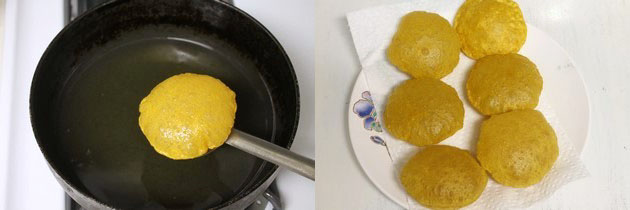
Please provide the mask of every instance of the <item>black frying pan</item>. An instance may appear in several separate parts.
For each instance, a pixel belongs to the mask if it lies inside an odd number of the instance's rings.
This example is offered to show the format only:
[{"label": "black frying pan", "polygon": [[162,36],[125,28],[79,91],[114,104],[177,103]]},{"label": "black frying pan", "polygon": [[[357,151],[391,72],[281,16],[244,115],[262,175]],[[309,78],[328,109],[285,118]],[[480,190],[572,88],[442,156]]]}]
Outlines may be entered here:
[{"label": "black frying pan", "polygon": [[221,80],[236,92],[238,108],[236,115],[235,128],[287,148],[291,145],[298,124],[299,101],[297,80],[290,61],[281,46],[265,28],[250,16],[228,4],[210,0],[120,0],[107,3],[85,13],[63,29],[47,48],[38,65],[32,82],[30,102],[31,118],[36,139],[55,176],[69,195],[85,208],[182,209],[228,208],[240,209],[250,204],[257,195],[269,185],[275,176],[277,167],[232,147],[223,146],[203,157],[182,161],[171,160],[155,152],[138,127],[138,105],[154,86],[168,77],[185,72],[210,75]]}]

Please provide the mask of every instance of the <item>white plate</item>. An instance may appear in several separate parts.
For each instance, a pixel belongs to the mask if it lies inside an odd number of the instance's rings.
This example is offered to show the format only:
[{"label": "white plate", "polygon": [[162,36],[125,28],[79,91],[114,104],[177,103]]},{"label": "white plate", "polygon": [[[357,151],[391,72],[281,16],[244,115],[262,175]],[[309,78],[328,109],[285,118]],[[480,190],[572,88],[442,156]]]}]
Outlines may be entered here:
[{"label": "white plate", "polygon": [[[544,80],[543,91],[551,97],[547,97],[545,102],[554,110],[560,123],[578,152],[581,152],[586,141],[589,125],[589,106],[588,99],[583,81],[573,61],[562,47],[541,31],[528,24],[528,36],[525,44],[519,53],[529,58],[535,62]],[[372,115],[377,115],[373,111],[373,105],[369,96],[367,81],[362,71],[357,78],[350,99],[348,117],[350,139],[356,156],[362,168],[374,184],[388,197],[402,206],[407,206],[406,195],[394,173],[395,167],[390,158],[387,148],[380,138],[379,124],[364,126],[365,121]],[[465,56],[461,56],[457,69],[467,69],[474,62]],[[455,71],[451,74],[461,73],[464,75],[465,71]],[[366,117],[364,112],[369,112]],[[380,121],[380,116],[375,117]]]}]

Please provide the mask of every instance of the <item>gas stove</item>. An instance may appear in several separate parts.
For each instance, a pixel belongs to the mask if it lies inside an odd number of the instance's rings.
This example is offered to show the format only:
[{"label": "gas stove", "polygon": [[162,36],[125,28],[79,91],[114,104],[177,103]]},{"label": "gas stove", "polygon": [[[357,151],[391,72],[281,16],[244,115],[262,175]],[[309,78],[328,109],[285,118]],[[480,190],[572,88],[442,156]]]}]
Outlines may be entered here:
[{"label": "gas stove", "polygon": [[[0,209],[80,209],[78,205],[66,196],[48,168],[47,164],[38,148],[31,129],[28,108],[28,101],[31,79],[38,61],[46,47],[64,25],[82,12],[105,0],[73,0],[51,1],[25,0],[5,0],[4,25],[0,26],[3,40],[1,47],[2,59],[0,73]],[[236,0],[235,5],[257,19],[271,31],[282,44],[292,60],[300,83],[301,109],[300,125],[292,151],[314,158],[313,121],[314,75],[313,71],[314,19],[314,1],[271,0],[263,2],[252,0]],[[274,188],[264,195],[249,208],[254,209],[271,209],[273,201],[281,205],[285,209],[314,209],[314,183],[307,179],[281,169]],[[277,199],[279,194],[282,200]]]}]

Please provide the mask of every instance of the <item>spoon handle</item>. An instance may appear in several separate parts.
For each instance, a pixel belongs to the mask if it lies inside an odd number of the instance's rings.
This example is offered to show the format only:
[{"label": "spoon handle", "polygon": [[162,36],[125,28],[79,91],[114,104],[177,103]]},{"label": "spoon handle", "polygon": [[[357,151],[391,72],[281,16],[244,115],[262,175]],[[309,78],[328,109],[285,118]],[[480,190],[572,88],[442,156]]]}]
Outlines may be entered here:
[{"label": "spoon handle", "polygon": [[312,180],[315,180],[315,161],[311,159],[292,152],[287,149],[241,131],[233,129],[230,136],[226,142],[227,144],[260,158],[286,168],[292,171]]}]

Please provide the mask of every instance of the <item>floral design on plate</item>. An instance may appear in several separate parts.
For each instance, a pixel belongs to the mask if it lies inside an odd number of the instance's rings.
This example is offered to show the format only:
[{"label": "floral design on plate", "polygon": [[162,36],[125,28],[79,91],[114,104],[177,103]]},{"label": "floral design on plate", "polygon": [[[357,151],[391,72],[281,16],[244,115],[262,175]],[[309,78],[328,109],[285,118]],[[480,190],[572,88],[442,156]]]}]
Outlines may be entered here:
[{"label": "floral design on plate", "polygon": [[386,146],[386,143],[385,142],[381,137],[377,136],[370,136],[370,138],[374,143],[384,146]]},{"label": "floral design on plate", "polygon": [[[377,113],[374,107],[374,104],[369,91],[365,91],[360,95],[363,97],[353,104],[353,112],[363,119],[363,125],[365,129],[371,131],[382,132],[381,122],[378,120]],[[379,144],[384,146],[386,145],[382,138],[378,136],[371,136],[370,138],[374,143]]]}]

